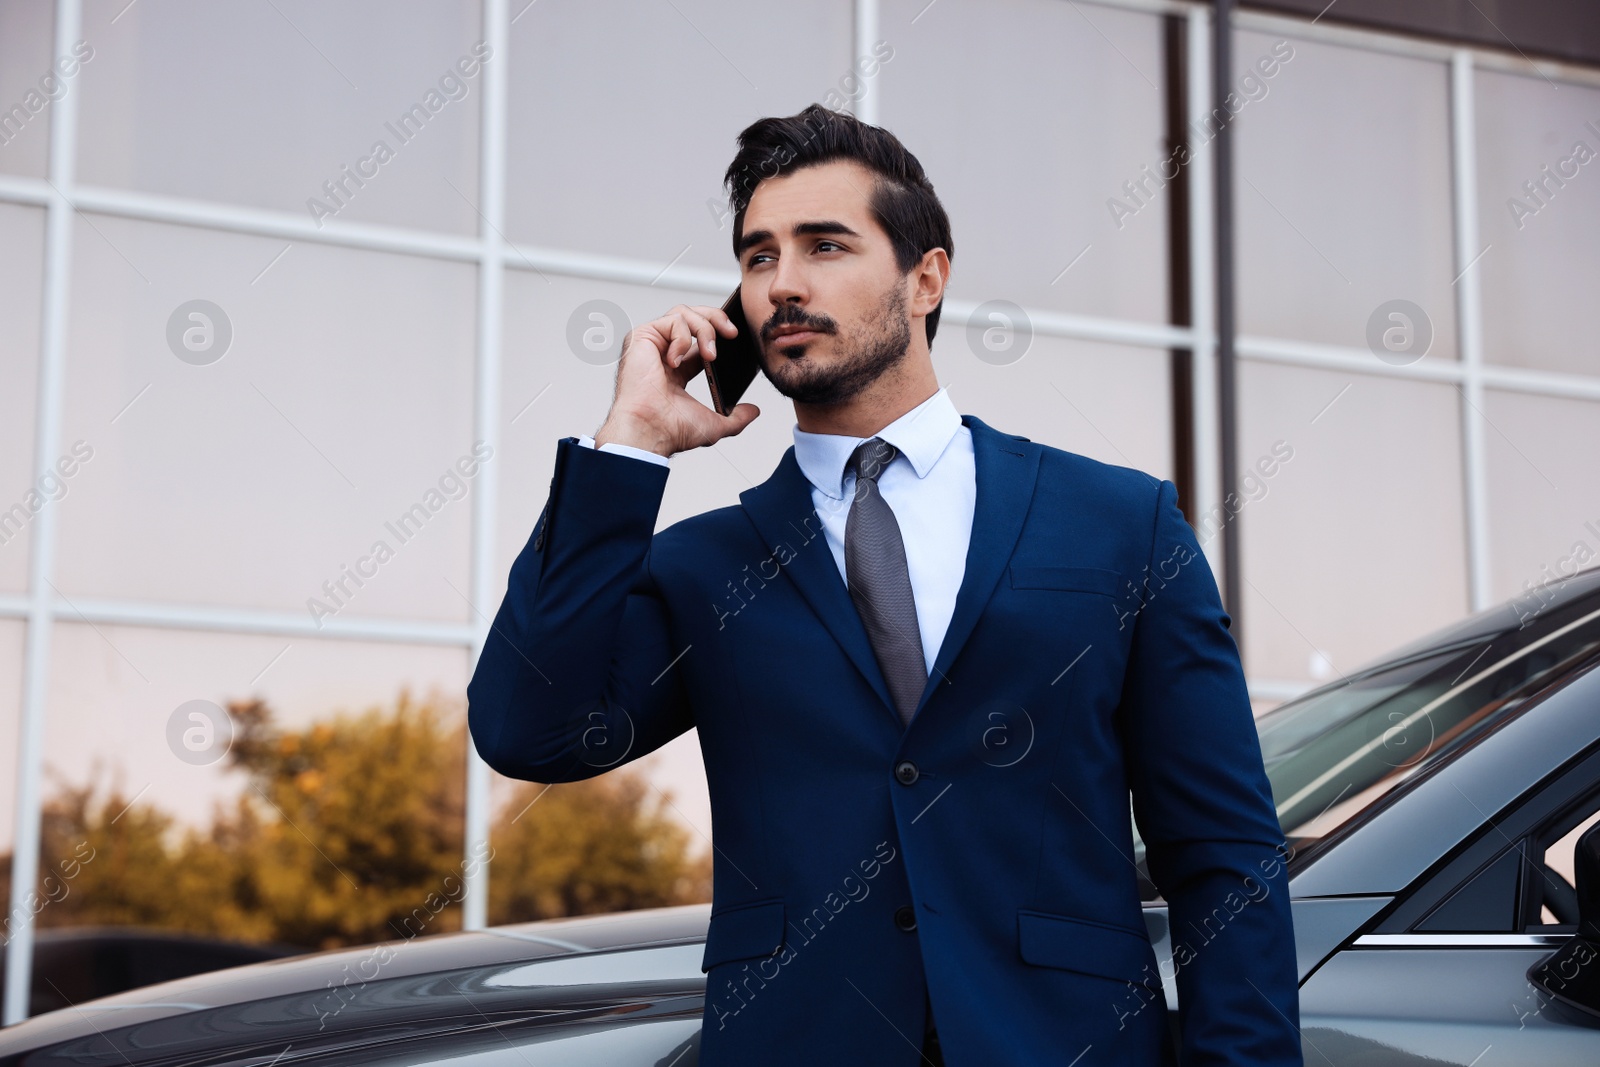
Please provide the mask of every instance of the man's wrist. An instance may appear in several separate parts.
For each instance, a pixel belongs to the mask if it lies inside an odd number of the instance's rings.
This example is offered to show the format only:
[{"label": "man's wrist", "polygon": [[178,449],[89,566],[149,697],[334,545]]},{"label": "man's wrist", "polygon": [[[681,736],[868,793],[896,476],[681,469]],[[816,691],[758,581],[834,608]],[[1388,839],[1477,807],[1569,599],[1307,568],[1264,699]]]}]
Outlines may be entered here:
[{"label": "man's wrist", "polygon": [[669,460],[673,453],[672,445],[664,436],[654,431],[647,425],[638,420],[625,418],[611,417],[595,432],[594,439],[597,447],[609,443],[615,443],[652,452]]}]

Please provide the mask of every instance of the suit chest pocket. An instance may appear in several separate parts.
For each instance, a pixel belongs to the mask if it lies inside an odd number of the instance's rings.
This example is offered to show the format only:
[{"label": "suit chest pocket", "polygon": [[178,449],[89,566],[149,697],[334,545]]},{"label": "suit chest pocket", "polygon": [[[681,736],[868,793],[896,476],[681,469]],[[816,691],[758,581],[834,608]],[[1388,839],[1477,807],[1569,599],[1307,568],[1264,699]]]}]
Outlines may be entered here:
[{"label": "suit chest pocket", "polygon": [[1012,589],[1047,589],[1101,594],[1113,598],[1121,597],[1125,593],[1127,582],[1118,572],[1106,569],[1042,565],[1012,564],[1009,569]]},{"label": "suit chest pocket", "polygon": [[1008,580],[985,615],[1013,637],[1007,639],[1017,648],[1037,647],[1044,658],[1052,659],[1067,651],[1073,654],[1092,644],[1103,655],[1124,646],[1140,602],[1126,578],[1118,571],[1102,568],[1016,563],[1009,566]]}]

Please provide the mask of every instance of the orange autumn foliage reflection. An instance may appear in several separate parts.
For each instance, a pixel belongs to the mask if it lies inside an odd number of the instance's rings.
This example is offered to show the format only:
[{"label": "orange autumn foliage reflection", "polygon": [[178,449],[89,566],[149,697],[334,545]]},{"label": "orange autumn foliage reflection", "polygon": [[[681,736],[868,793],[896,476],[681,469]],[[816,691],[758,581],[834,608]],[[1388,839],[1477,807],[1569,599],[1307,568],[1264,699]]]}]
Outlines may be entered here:
[{"label": "orange autumn foliage reflection", "polygon": [[[246,940],[326,948],[460,929],[462,896],[465,734],[463,709],[436,696],[418,702],[403,690],[393,707],[339,713],[298,731],[280,727],[264,701],[237,701],[228,706],[236,733],[226,760],[244,784],[237,801],[216,810],[208,829],[183,828],[168,812],[126,795],[120,786],[63,787],[46,804],[41,871],[49,872],[76,856],[93,855],[51,892],[37,916],[40,926],[139,925]],[[710,900],[710,859],[690,854],[690,833],[670,817],[667,798],[626,767],[587,781],[550,786],[519,782],[510,787],[493,826],[489,921],[501,923]]]}]

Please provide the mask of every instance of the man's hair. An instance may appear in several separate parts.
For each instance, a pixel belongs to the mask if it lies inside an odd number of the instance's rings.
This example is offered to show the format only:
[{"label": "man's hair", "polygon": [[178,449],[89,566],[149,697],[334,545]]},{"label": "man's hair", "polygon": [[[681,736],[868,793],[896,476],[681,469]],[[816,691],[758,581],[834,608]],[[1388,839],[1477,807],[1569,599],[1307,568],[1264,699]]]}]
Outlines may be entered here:
[{"label": "man's hair", "polygon": [[[747,208],[754,191],[763,180],[835,160],[853,160],[876,174],[868,205],[875,219],[890,237],[899,271],[905,275],[930,249],[941,248],[953,259],[953,246],[949,218],[917,158],[888,130],[862,122],[852,115],[813,104],[794,116],[761,118],[740,133],[738,151],[724,178],[734,212],[733,247],[737,257]],[[942,300],[925,318],[925,334],[931,347],[942,308]]]}]

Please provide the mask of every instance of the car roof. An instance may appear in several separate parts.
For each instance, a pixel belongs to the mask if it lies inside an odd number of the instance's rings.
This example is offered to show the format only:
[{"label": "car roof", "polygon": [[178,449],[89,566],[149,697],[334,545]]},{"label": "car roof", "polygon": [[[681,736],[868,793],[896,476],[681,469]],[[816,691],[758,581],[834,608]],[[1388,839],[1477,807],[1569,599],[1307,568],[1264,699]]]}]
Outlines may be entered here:
[{"label": "car roof", "polygon": [[1600,565],[1526,589],[1523,594],[1483,610],[1390,651],[1350,672],[1358,676],[1376,668],[1402,661],[1428,651],[1484,640],[1491,636],[1519,628],[1537,616],[1554,612],[1600,591]]}]

